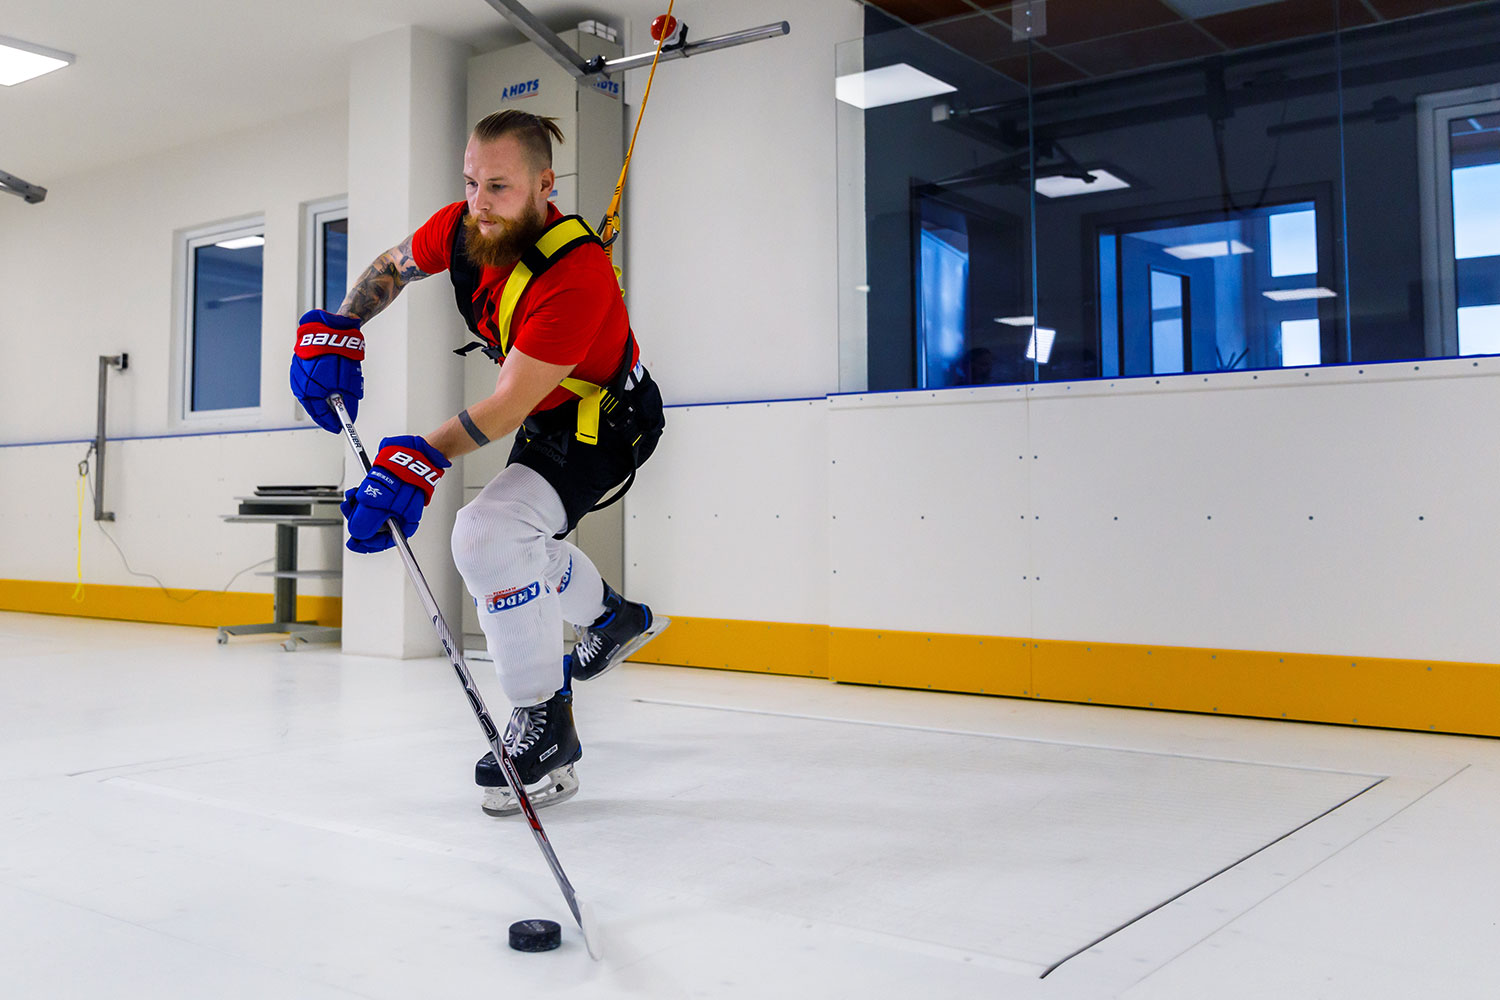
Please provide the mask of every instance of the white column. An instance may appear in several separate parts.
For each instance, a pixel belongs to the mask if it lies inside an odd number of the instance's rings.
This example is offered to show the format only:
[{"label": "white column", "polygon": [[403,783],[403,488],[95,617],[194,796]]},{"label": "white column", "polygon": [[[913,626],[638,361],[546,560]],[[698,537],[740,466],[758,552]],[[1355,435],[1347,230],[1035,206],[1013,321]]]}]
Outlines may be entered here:
[{"label": "white column", "polygon": [[[442,206],[463,197],[462,155],[468,127],[465,117],[469,46],[410,26],[357,43],[351,51],[349,130],[349,260],[351,279],[381,253],[403,240]],[[429,433],[462,407],[462,360],[449,352],[464,343],[467,331],[454,306],[451,284],[445,274],[410,285],[395,302],[367,325],[366,388],[357,423],[372,459],[382,436]],[[442,654],[435,634],[395,551],[366,556],[344,552],[342,648],[349,653],[406,658]],[[467,600],[451,558],[448,539],[463,495],[461,466],[444,476],[411,544],[451,629],[459,630],[461,600]],[[362,475],[352,456],[346,461],[345,486],[358,482]]]}]

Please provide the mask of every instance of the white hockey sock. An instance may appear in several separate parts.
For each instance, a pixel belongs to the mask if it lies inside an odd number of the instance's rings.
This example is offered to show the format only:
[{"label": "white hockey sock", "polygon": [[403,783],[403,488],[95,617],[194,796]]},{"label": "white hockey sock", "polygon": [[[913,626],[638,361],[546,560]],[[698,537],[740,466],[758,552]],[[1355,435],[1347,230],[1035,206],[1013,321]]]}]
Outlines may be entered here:
[{"label": "white hockey sock", "polygon": [[602,576],[584,551],[565,541],[553,541],[549,547],[550,556],[547,577],[557,594],[563,620],[571,624],[589,625],[604,613]]},{"label": "white hockey sock", "polygon": [[478,616],[500,683],[508,699],[517,706],[536,705],[548,699],[562,686],[562,612],[559,599],[547,575],[550,537],[564,527],[567,517],[556,492],[534,469],[515,464],[508,466],[458,513],[452,537],[453,560],[477,606]]}]

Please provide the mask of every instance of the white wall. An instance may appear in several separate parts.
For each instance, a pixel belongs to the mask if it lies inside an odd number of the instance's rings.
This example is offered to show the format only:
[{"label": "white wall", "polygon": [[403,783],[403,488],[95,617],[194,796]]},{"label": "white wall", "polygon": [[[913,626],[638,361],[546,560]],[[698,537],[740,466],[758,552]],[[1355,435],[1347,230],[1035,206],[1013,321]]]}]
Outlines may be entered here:
[{"label": "white wall", "polygon": [[93,437],[98,355],[130,354],[131,370],[110,385],[110,434],[119,436],[166,433],[183,429],[169,419],[170,356],[174,327],[174,232],[247,215],[265,214],[266,230],[261,386],[266,426],[292,426],[297,408],[285,380],[292,334],[286,317],[299,314],[300,204],[346,192],[346,108],[338,106],[252,130],[210,138],[152,156],[50,180],[47,201],[32,206],[10,196],[0,200],[0,273],[4,288],[0,332],[8,360],[0,369],[0,443]]},{"label": "white wall", "polygon": [[[364,40],[352,48],[349,122],[350,265],[352,280],[375,258],[416,230],[436,210],[462,197],[462,164],[468,47],[421,29],[404,28]],[[414,284],[367,326],[366,393],[357,419],[371,457],[384,436],[428,433],[462,408],[463,363],[448,352],[467,338],[446,276]],[[441,650],[425,610],[409,583],[398,553],[389,550],[378,555],[347,553],[344,560],[344,649],[363,655],[435,656]],[[435,495],[411,544],[445,620],[457,623],[463,589],[451,562],[449,539],[462,494],[460,468]],[[346,482],[358,482],[365,472],[350,454],[346,466]]]},{"label": "white wall", "polygon": [[[8,357],[0,369],[0,444],[86,440],[93,434],[98,354],[130,353],[130,371],[110,377],[110,436],[150,436],[181,432],[170,417],[174,231],[255,213],[267,216],[262,364],[263,426],[308,428],[275,435],[226,434],[177,445],[112,445],[108,471],[110,496],[121,495],[114,532],[131,555],[173,587],[206,587],[261,552],[256,529],[219,523],[234,495],[262,482],[307,478],[336,482],[343,463],[342,442],[310,427],[285,387],[290,321],[301,311],[298,205],[347,191],[350,122],[343,105],[131,160],[49,179],[49,198],[39,206],[0,197],[0,338]],[[689,18],[694,38],[787,19],[791,35],[661,67],[627,189],[626,281],[632,314],[649,362],[673,401],[818,396],[837,387],[836,164],[832,80],[834,45],[862,33],[861,7],[852,0],[799,4],[768,0],[703,0]],[[72,443],[27,453],[26,467],[43,487],[7,490],[0,576],[70,579],[72,470],[85,446]],[[424,410],[371,416],[370,435],[406,430],[430,416]],[[85,575],[97,582],[139,583],[97,557],[86,540]],[[222,495],[186,497],[177,483],[192,476],[223,482]],[[196,506],[172,528],[145,530],[144,512],[182,511]],[[645,19],[632,18],[627,52],[646,49]],[[626,80],[627,99],[637,107],[646,73],[634,71]],[[363,267],[361,220],[355,217],[351,272]],[[265,578],[241,578],[235,589],[271,589]],[[181,455],[176,469],[136,460],[148,451],[156,464]],[[372,330],[372,353],[380,353],[380,328]]]},{"label": "white wall", "polygon": [[663,612],[711,618],[826,623],[830,595],[827,403],[821,400],[670,407],[664,437],[625,500],[625,581],[632,598],[655,603]]},{"label": "white wall", "polygon": [[[217,515],[234,512],[233,497],[269,482],[339,482],[343,462],[340,440],[316,430],[158,438],[184,431],[169,413],[174,321],[174,232],[239,216],[264,213],[266,233],[261,382],[264,427],[312,427],[296,420],[287,381],[291,323],[300,310],[300,204],[345,192],[347,112],[340,106],[49,181],[49,198],[37,206],[0,198],[0,342],[7,358],[0,368],[0,445],[37,444],[0,450],[12,464],[0,509],[0,578],[68,581],[75,574],[77,465],[95,431],[98,355],[130,354],[129,371],[109,376],[109,436],[159,439],[115,442],[108,452],[105,505],[119,515],[111,531],[137,569],[153,573],[173,588],[222,588],[233,571],[271,554],[270,529],[221,523]],[[85,579],[91,582],[151,586],[150,581],[128,575],[109,542],[93,528],[91,503],[84,535]],[[304,543],[304,566],[337,565],[337,543],[312,537]],[[235,583],[235,590],[270,592],[271,580],[247,575]],[[303,593],[337,593],[337,584],[305,583]]]},{"label": "white wall", "polygon": [[[216,590],[227,587],[236,573],[274,555],[274,529],[267,525],[224,523],[220,516],[237,511],[236,497],[249,496],[258,483],[337,483],[340,469],[339,441],[319,431],[292,430],[267,433],[218,434],[111,441],[107,453],[105,509],[116,514],[115,522],[95,526],[92,499],[83,498],[82,573],[87,583],[154,588],[153,580],[129,572],[152,574],[170,588]],[[0,579],[63,582],[75,579],[78,548],[77,463],[88,447],[84,443],[0,448],[13,483],[26,483],[28,487],[0,489]],[[340,566],[341,536],[332,528],[299,528],[299,569],[336,569]],[[273,568],[268,564],[234,579],[231,590],[243,593],[271,593],[273,580],[253,574]],[[299,580],[298,594],[339,594],[338,580]],[[124,558],[109,541],[110,536],[120,545]]]},{"label": "white wall", "polygon": [[[821,396],[838,388],[837,205],[834,50],[838,43],[863,36],[862,6],[850,0],[789,3],[784,0],[701,0],[683,15],[696,39],[787,19],[790,35],[659,65],[627,184],[625,221],[627,300],[646,360],[671,403]],[[635,112],[645,81],[644,69],[627,76],[627,99]],[[646,24],[634,23],[629,53],[647,50]]]}]

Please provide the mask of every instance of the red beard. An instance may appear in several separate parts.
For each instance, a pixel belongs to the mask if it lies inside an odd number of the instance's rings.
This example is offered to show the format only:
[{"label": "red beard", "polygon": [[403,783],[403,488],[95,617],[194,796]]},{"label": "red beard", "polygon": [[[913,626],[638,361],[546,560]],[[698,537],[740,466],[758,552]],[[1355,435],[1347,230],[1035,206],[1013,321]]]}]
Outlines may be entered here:
[{"label": "red beard", "polygon": [[545,214],[531,202],[519,217],[514,219],[496,217],[497,225],[488,234],[480,230],[477,217],[472,214],[464,215],[463,248],[470,260],[482,267],[507,268],[514,265],[525,250],[535,244],[546,228]]}]

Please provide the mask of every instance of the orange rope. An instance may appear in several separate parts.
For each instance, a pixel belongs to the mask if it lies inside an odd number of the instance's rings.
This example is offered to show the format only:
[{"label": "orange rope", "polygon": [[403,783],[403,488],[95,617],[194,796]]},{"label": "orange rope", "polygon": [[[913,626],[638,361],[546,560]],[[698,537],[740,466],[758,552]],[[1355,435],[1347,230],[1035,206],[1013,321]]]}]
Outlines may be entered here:
[{"label": "orange rope", "polygon": [[[606,253],[612,263],[612,252],[611,241],[620,231],[620,220],[619,211],[624,187],[635,145],[651,90],[655,70],[668,32],[664,30],[658,40],[656,48],[637,120],[612,200],[606,213],[601,238],[605,243]],[[670,26],[675,0],[669,0],[664,29]]]}]

